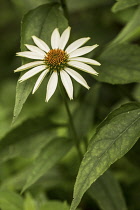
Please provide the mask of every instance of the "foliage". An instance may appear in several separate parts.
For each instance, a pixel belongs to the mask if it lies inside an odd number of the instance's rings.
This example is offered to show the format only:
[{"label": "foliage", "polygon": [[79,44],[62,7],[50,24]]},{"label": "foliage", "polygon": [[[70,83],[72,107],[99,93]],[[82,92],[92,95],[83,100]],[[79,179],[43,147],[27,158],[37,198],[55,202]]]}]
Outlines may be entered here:
[{"label": "foliage", "polygon": [[[140,32],[140,0],[83,0],[79,1],[69,0],[30,0],[26,1],[2,0],[1,4],[0,21],[1,50],[0,88],[0,179],[0,209],[5,210],[73,210],[78,209],[85,210],[89,209],[99,210],[140,210],[139,198],[140,194],[140,172],[139,157],[140,145],[139,141],[140,135]],[[94,52],[87,55],[87,57],[95,59],[100,62],[101,66],[95,66],[95,70],[99,73],[98,77],[85,74],[80,72],[84,77],[91,88],[87,91],[73,80],[74,88],[74,101],[68,101],[67,96],[62,97],[59,88],[48,103],[43,102],[46,88],[46,80],[33,96],[31,93],[36,77],[21,83],[17,82],[19,75],[12,72],[20,65],[20,59],[15,56],[16,52],[25,51],[25,44],[33,44],[31,36],[35,35],[43,40],[49,45],[52,32],[57,27],[62,34],[69,24],[71,28],[70,43],[76,39],[90,36],[89,45],[98,43],[99,47]],[[29,59],[22,59],[22,64],[28,63]]]}]

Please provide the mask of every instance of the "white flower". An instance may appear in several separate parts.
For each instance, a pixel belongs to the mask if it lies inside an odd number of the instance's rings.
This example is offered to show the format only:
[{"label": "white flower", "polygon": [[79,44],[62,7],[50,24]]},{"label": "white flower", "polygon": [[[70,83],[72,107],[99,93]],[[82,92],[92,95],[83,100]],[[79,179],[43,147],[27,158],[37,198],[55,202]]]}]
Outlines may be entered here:
[{"label": "white flower", "polygon": [[60,35],[57,27],[53,32],[51,36],[51,49],[44,41],[40,39],[35,36],[31,36],[36,46],[26,44],[26,46],[29,51],[26,51],[17,53],[17,56],[19,56],[37,60],[38,61],[31,62],[21,66],[21,67],[17,68],[14,72],[18,72],[28,70],[27,72],[20,77],[19,82],[22,82],[26,80],[39,73],[40,74],[36,82],[32,92],[33,94],[38,89],[41,83],[46,76],[46,74],[50,76],[47,86],[46,99],[47,103],[51,97],[54,93],[56,89],[58,81],[58,76],[60,75],[61,80],[68,95],[70,99],[73,99],[73,86],[72,82],[71,77],[75,79],[79,83],[86,88],[89,89],[88,85],[84,78],[75,70],[72,70],[76,68],[78,69],[94,75],[99,75],[90,65],[100,65],[100,63],[95,60],[87,58],[81,56],[90,52],[98,46],[97,44],[90,46],[80,47],[83,45],[91,38],[88,37],[79,39],[70,44],[67,48],[66,45],[69,39],[70,33],[70,26]]}]

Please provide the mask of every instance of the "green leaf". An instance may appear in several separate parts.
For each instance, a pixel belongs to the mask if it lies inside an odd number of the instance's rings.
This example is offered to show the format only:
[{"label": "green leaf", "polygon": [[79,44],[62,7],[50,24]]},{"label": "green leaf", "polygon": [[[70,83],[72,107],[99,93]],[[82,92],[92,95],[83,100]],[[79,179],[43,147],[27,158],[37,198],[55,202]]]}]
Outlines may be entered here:
[{"label": "green leaf", "polygon": [[26,120],[26,121],[21,124],[15,128],[12,129],[0,142],[0,163],[1,163],[8,160],[9,159],[14,158],[20,155],[20,156],[29,157],[35,155],[40,151],[42,147],[48,143],[54,136],[55,133],[54,130],[55,127],[55,131],[59,126],[60,125],[54,124],[52,122],[45,116]]},{"label": "green leaf", "polygon": [[[21,40],[21,51],[25,50],[25,48],[24,44],[33,44],[32,37],[30,36],[35,35],[43,40],[49,45],[50,45],[50,40],[52,31],[57,27],[62,32],[68,25],[67,21],[64,16],[59,4],[54,3],[52,4],[48,4],[42,5],[26,14],[24,18],[22,23]],[[35,78],[32,78],[22,83],[17,83],[16,94],[16,98],[14,111],[13,122],[14,122],[20,113],[23,106],[33,87],[34,81],[35,83]],[[23,59],[23,64],[27,63],[30,59]]]},{"label": "green leaf", "polygon": [[23,83],[18,83],[17,81],[16,94],[15,105],[14,110],[13,119],[12,123],[14,123],[20,113],[22,108],[30,93],[32,89],[34,82],[34,78],[32,79],[28,80],[30,81],[26,81]]},{"label": "green leaf", "polygon": [[136,142],[140,136],[140,104],[134,103],[123,105],[123,106],[109,114],[107,118],[99,125],[95,134],[90,141],[88,149],[84,157],[79,170],[74,189],[74,199],[71,206],[71,210],[75,210],[79,203],[83,195],[91,185],[91,184],[95,182],[97,178],[101,176],[109,167],[112,164],[117,160],[126,154],[132,147]]},{"label": "green leaf", "polygon": [[129,22],[126,25],[122,30],[116,37],[111,44],[118,44],[126,42],[136,40],[134,39],[139,38],[140,34],[140,8],[139,6]]},{"label": "green leaf", "polygon": [[96,181],[90,188],[88,192],[91,197],[96,200],[99,206],[102,210],[125,210],[127,209],[122,193],[120,186],[117,181],[113,176],[111,173],[112,172],[107,171],[97,180]]},{"label": "green leaf", "polygon": [[140,0],[117,0],[117,1],[114,5],[112,9],[113,12],[117,12],[124,9],[134,6],[140,4]]},{"label": "green leaf", "polygon": [[43,148],[39,155],[34,162],[34,164],[30,171],[29,170],[29,175],[27,178],[27,180],[25,185],[23,188],[22,192],[24,191],[33,184],[51,168],[63,157],[65,156],[67,152],[71,149],[72,145],[72,141],[69,139],[64,138],[60,137],[58,138],[56,138]]},{"label": "green leaf", "polygon": [[13,192],[7,191],[0,191],[0,208],[3,210],[23,210],[23,201],[21,197],[17,194]]},{"label": "green leaf", "polygon": [[67,203],[66,202],[54,201],[47,201],[47,203],[46,203],[42,206],[40,210],[55,210],[53,209],[58,210],[69,210],[69,207]]},{"label": "green leaf", "polygon": [[24,201],[24,210],[36,210],[36,202],[35,201],[29,193],[28,194],[27,192],[26,197]]},{"label": "green leaf", "polygon": [[112,84],[125,84],[135,82],[140,82],[140,73],[139,68],[140,70],[140,64],[139,60],[140,56],[140,47],[136,45],[128,44],[120,44],[120,45],[109,47],[102,53],[99,59],[101,64],[102,64],[98,70],[99,74],[97,78],[97,80],[104,82],[106,82]]}]

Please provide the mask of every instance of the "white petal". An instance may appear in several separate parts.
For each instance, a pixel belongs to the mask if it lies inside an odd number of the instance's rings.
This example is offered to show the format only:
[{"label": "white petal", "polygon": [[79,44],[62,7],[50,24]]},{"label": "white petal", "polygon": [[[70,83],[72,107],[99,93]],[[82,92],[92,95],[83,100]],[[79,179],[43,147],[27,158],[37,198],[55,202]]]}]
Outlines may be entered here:
[{"label": "white petal", "polygon": [[37,47],[32,45],[25,44],[25,45],[30,51],[40,54],[44,57],[45,57],[46,53]]},{"label": "white petal", "polygon": [[97,61],[89,58],[81,57],[75,57],[68,60],[73,61],[80,61],[88,64],[100,66],[101,64]]},{"label": "white petal", "polygon": [[77,68],[81,70],[94,75],[98,75],[98,73],[90,66],[84,63],[77,61],[69,61],[68,64],[73,67]]},{"label": "white petal", "polygon": [[66,52],[69,53],[73,52],[75,50],[85,44],[90,38],[91,37],[87,37],[85,38],[81,38],[77,40],[72,43],[66,48]]},{"label": "white petal", "polygon": [[57,49],[59,45],[60,37],[60,35],[57,27],[53,32],[51,38],[51,43],[52,49]]},{"label": "white petal", "polygon": [[70,58],[83,55],[89,53],[90,52],[97,47],[98,47],[97,43],[96,45],[90,46],[86,46],[78,49],[70,53],[69,56]]},{"label": "white petal", "polygon": [[51,98],[55,91],[57,86],[58,80],[58,75],[56,71],[54,71],[51,76],[48,83],[47,87],[46,100],[48,102],[50,98]]},{"label": "white petal", "polygon": [[62,82],[68,95],[71,101],[72,98],[73,100],[73,85],[70,77],[66,72],[62,70],[61,72],[60,70],[60,74]]},{"label": "white petal", "polygon": [[48,69],[46,70],[44,70],[40,75],[37,80],[33,89],[32,94],[36,93],[35,92],[39,87],[46,75],[49,71]]},{"label": "white petal", "polygon": [[32,62],[25,64],[21,66],[15,70],[14,71],[14,72],[18,72],[29,69],[33,67],[38,66],[44,64],[43,61],[35,61],[33,62]]},{"label": "white petal", "polygon": [[27,72],[22,76],[21,77],[19,80],[19,82],[22,82],[30,78],[38,73],[42,71],[46,68],[46,65],[43,65],[35,67]]},{"label": "white petal", "polygon": [[34,43],[41,49],[46,52],[49,52],[50,49],[48,45],[42,40],[35,36],[32,36]]},{"label": "white petal", "polygon": [[84,78],[77,72],[69,68],[65,68],[65,71],[79,83],[85,87],[85,88],[89,89],[90,88]]},{"label": "white petal", "polygon": [[36,59],[43,60],[44,58],[45,57],[41,55],[41,54],[33,52],[27,51],[23,51],[25,52],[19,52],[15,55],[28,58],[32,59]]},{"label": "white petal", "polygon": [[62,49],[62,51],[65,47],[68,41],[70,36],[70,32],[71,28],[69,27],[62,33],[59,44],[59,49]]}]

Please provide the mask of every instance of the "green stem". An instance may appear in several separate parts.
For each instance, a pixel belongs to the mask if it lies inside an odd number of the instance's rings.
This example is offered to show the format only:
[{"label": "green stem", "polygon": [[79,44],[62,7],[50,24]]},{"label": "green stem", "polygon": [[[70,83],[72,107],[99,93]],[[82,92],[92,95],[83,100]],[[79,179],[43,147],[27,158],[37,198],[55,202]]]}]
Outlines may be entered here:
[{"label": "green stem", "polygon": [[68,116],[69,120],[69,124],[72,132],[73,138],[74,143],[76,148],[79,155],[80,160],[82,160],[83,156],[81,151],[80,144],[79,145],[80,141],[79,142],[78,138],[74,124],[73,119],[69,106],[65,95],[64,90],[62,86],[62,84],[60,84],[60,88],[62,96],[64,100],[65,106]]}]

